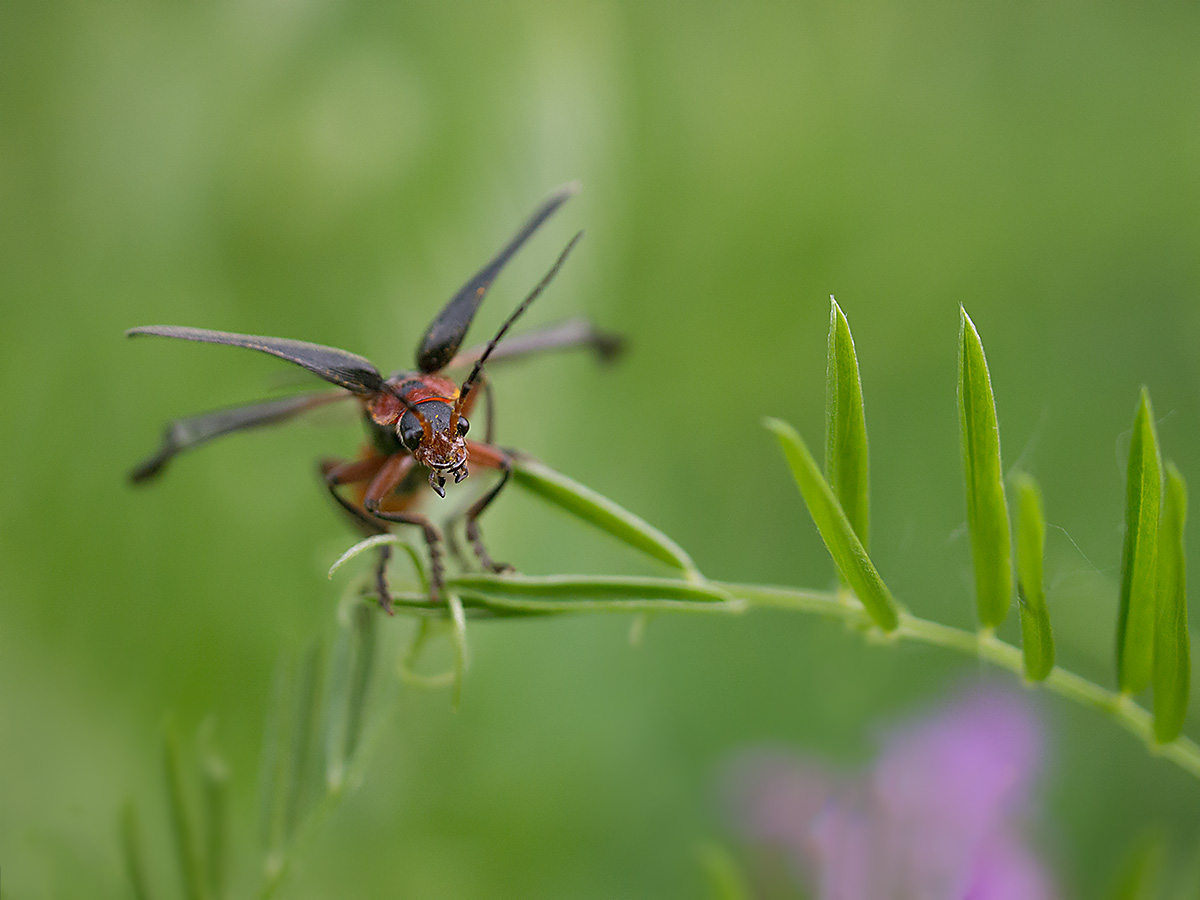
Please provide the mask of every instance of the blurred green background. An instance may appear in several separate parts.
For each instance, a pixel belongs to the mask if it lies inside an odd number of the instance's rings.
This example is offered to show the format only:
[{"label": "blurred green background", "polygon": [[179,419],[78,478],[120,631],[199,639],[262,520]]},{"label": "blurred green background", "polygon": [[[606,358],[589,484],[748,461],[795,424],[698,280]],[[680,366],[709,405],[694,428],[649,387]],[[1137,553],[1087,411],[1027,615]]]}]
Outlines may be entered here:
[{"label": "blurred green background", "polygon": [[[760,418],[784,416],[820,446],[828,294],[835,293],[856,332],[872,446],[874,558],[898,597],[919,613],[961,626],[972,622],[954,387],[958,303],[970,310],[988,348],[1006,456],[1041,479],[1050,521],[1049,597],[1064,665],[1110,684],[1125,447],[1140,384],[1150,386],[1167,455],[1200,484],[1200,10],[1193,4],[895,2],[371,4],[330,0],[237,0],[208,3],[19,1],[0,4],[0,586],[0,865],[6,897],[125,896],[114,825],[122,798],[134,797],[151,831],[163,829],[159,744],[168,715],[189,736],[209,714],[234,771],[235,844],[248,867],[259,729],[275,662],[332,631],[341,588],[323,572],[352,539],[314,479],[315,458],[353,453],[360,438],[354,417],[324,412],[303,423],[226,440],[180,460],[159,485],[134,491],[123,479],[171,417],[264,396],[295,377],[276,361],[227,349],[121,338],[131,325],[171,323],[309,339],[365,354],[387,369],[409,365],[416,340],[441,304],[556,184],[578,178],[585,187],[503,274],[471,334],[487,337],[579,227],[588,237],[524,327],[582,313],[630,337],[630,353],[609,371],[576,354],[496,370],[500,437],[633,509],[679,541],[711,577],[827,587],[832,570]],[[636,650],[615,617],[474,626],[463,706],[385,680],[388,713],[360,790],[321,825],[283,897],[691,897],[704,894],[696,846],[730,837],[717,800],[721,765],[741,747],[779,742],[852,765],[869,758],[880,725],[980,675],[980,666],[932,649],[870,647],[825,622],[765,613],[740,619],[656,618]],[[1098,715],[1045,698],[1049,745],[1037,832],[1069,895],[1097,896],[1145,828],[1164,824],[1179,853],[1200,827],[1200,786]],[[485,519],[493,554],[531,573],[660,571],[515,489]],[[384,624],[396,642],[413,626],[400,617]]]}]

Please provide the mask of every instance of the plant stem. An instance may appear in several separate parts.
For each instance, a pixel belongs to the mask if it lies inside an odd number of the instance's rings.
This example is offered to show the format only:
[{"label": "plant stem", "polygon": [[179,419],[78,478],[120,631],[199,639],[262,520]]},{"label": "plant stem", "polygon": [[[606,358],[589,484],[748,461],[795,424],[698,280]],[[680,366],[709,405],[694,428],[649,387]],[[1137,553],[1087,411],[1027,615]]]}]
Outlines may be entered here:
[{"label": "plant stem", "polygon": [[[973,632],[933,622],[902,611],[898,629],[887,636],[873,626],[869,617],[853,596],[843,592],[822,592],[756,585],[715,582],[716,586],[745,601],[750,608],[770,608],[817,614],[825,618],[838,619],[850,626],[878,636],[882,640],[908,640],[948,649],[973,656],[1023,676],[1023,658],[1020,648],[996,638],[990,631]],[[1151,753],[1171,761],[1200,781],[1200,746],[1190,738],[1181,737],[1165,744],[1158,743],[1154,736],[1152,715],[1129,695],[1105,688],[1056,665],[1041,683],[1048,690],[1073,701],[1109,714],[1120,724],[1144,742]]]}]

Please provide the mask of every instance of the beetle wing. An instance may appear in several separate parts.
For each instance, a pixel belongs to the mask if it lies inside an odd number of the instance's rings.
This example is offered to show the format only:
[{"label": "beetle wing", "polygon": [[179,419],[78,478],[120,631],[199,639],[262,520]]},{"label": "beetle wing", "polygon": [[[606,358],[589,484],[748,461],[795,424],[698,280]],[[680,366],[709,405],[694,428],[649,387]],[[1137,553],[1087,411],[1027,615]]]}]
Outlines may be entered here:
[{"label": "beetle wing", "polygon": [[485,294],[503,267],[551,214],[579,189],[575,182],[560,188],[540,206],[507,245],[473,276],[446,305],[430,325],[419,345],[416,358],[417,367],[423,372],[432,373],[444,368],[456,354]]},{"label": "beetle wing", "polygon": [[127,332],[128,336],[150,335],[248,348],[275,356],[307,369],[325,380],[363,396],[374,394],[382,388],[383,378],[374,365],[367,359],[340,349],[296,340],[275,337],[250,335],[179,326],[147,326],[131,329]]},{"label": "beetle wing", "polygon": [[351,396],[340,391],[320,391],[213,411],[171,421],[165,428],[160,449],[130,472],[130,480],[137,483],[157,476],[171,459],[179,454],[225,434],[281,422],[319,406]]}]

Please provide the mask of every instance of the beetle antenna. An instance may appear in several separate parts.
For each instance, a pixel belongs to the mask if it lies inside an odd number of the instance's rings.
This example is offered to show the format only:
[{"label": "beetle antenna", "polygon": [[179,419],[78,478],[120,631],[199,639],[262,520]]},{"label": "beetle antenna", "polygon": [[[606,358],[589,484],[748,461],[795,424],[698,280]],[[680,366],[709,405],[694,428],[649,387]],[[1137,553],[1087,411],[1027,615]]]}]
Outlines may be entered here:
[{"label": "beetle antenna", "polygon": [[463,406],[483,368],[484,363],[510,328],[555,277],[569,255],[584,234],[580,230],[569,242],[548,272],[501,326],[495,335],[487,345],[462,385],[453,409],[451,421],[451,434],[455,430]]}]

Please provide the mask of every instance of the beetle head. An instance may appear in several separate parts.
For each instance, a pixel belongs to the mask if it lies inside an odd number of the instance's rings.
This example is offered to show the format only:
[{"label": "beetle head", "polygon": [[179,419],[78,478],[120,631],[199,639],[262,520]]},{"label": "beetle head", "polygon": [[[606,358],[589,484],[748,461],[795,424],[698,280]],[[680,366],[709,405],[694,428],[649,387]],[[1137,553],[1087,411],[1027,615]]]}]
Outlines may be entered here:
[{"label": "beetle head", "polygon": [[447,478],[452,477],[456,484],[469,475],[467,467],[468,455],[465,436],[470,426],[465,417],[455,414],[451,404],[440,400],[427,400],[406,411],[396,423],[396,433],[402,443],[411,452],[418,463],[430,469],[430,485],[441,498],[445,496],[444,486]]}]

